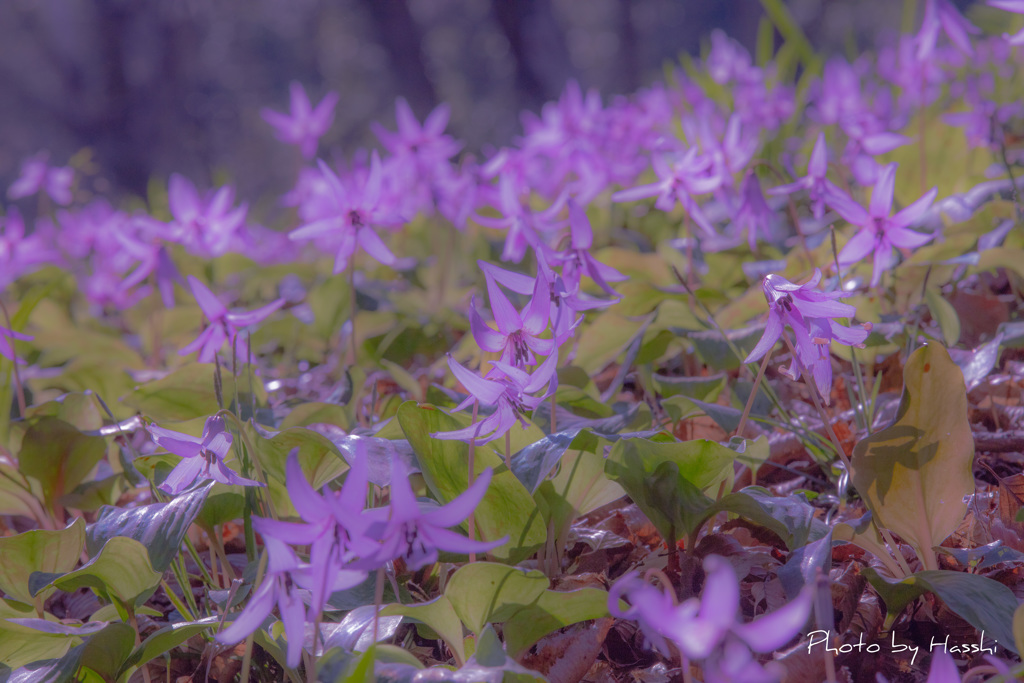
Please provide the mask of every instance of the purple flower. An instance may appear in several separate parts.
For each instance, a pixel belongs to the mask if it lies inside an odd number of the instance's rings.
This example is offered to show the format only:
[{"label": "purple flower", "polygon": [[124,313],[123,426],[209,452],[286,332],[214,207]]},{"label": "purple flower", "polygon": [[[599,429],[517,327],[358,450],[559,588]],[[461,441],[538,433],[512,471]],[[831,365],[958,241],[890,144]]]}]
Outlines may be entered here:
[{"label": "purple flower", "polygon": [[41,152],[25,160],[22,164],[20,175],[8,189],[8,196],[11,200],[29,196],[45,191],[57,204],[62,205],[70,204],[72,200],[71,187],[74,176],[73,170],[69,167],[52,167],[48,165],[49,153]]},{"label": "purple flower", "polygon": [[474,338],[483,350],[494,353],[501,353],[501,361],[520,368],[537,363],[534,353],[547,356],[553,352],[554,344],[552,340],[538,337],[547,329],[550,304],[548,293],[539,279],[534,283],[533,295],[521,315],[515,308],[490,274],[485,271],[490,304],[498,330],[491,329],[482,319],[476,309],[475,298],[471,301],[470,314],[470,326]]},{"label": "purple flower", "polygon": [[0,326],[0,354],[13,362],[20,364],[25,364],[25,361],[17,356],[14,349],[13,340],[30,341],[34,338],[29,335],[22,333]]},{"label": "purple flower", "polygon": [[222,256],[227,250],[233,238],[243,226],[247,211],[246,203],[234,209],[234,190],[229,186],[224,186],[202,198],[191,180],[174,173],[168,182],[168,198],[169,208],[174,219],[169,225],[171,232],[169,239],[180,243],[193,254],[209,257]]},{"label": "purple flower", "polygon": [[245,337],[238,334],[241,329],[258,323],[285,304],[285,300],[280,298],[269,304],[249,312],[230,312],[209,289],[197,279],[190,275],[188,281],[192,293],[209,323],[198,337],[179,351],[179,355],[187,355],[199,350],[197,360],[202,363],[212,362],[216,354],[227,341],[231,344],[238,357],[246,358]]},{"label": "purple flower", "polygon": [[300,563],[294,552],[287,544],[267,532],[265,525],[269,520],[253,518],[253,528],[263,536],[265,551],[268,557],[267,571],[243,611],[234,617],[233,623],[216,635],[216,639],[223,644],[235,644],[260,627],[275,607],[279,606],[286,637],[288,642],[286,660],[288,667],[295,668],[300,664],[306,623],[306,612],[297,584],[292,580],[291,572],[299,569]]},{"label": "purple flower", "polygon": [[953,4],[948,0],[927,0],[925,7],[921,29],[917,36],[917,59],[923,61],[931,57],[936,45],[940,30],[944,32],[958,49],[969,56],[973,54],[969,34],[979,34],[980,30],[963,17]]},{"label": "purple flower", "polygon": [[827,189],[833,184],[826,178],[828,164],[827,147],[824,133],[820,132],[808,162],[807,175],[792,183],[774,187],[768,190],[768,195],[776,195],[789,194],[801,190],[808,190],[812,204],[812,213],[816,219],[820,220],[824,214]]},{"label": "purple flower", "polygon": [[815,289],[821,278],[821,271],[816,268],[813,277],[802,285],[795,285],[779,275],[772,274],[765,277],[762,286],[769,305],[769,315],[764,334],[744,361],[748,363],[760,359],[769,351],[784,333],[784,326],[788,324],[793,331],[795,354],[790,374],[795,380],[804,369],[810,372],[822,397],[829,404],[832,382],[832,368],[828,350],[833,340],[845,345],[855,346],[863,344],[869,333],[870,324],[866,324],[860,329],[854,329],[837,323],[833,318],[854,316],[857,310],[852,306],[835,300],[846,295],[841,292],[823,292]]},{"label": "purple flower", "polygon": [[500,361],[491,361],[492,365],[503,373],[503,377],[492,379],[481,378],[461,365],[449,355],[448,364],[454,375],[470,394],[455,410],[460,410],[475,402],[489,406],[495,406],[495,411],[479,422],[462,429],[430,434],[434,438],[448,440],[474,440],[479,444],[485,444],[504,435],[521,417],[521,413],[527,409],[533,410],[545,398],[530,395],[549,385],[554,375],[559,355],[553,352],[537,369],[532,376],[522,370]]},{"label": "purple flower", "polygon": [[749,248],[755,251],[759,231],[765,239],[770,240],[773,236],[773,225],[776,219],[775,214],[767,204],[757,177],[752,171],[748,171],[741,187],[741,193],[742,201],[734,217],[734,223],[741,231],[745,229],[747,234]]},{"label": "purple flower", "polygon": [[60,255],[50,247],[51,240],[46,239],[39,230],[26,238],[24,220],[17,208],[12,206],[8,211],[6,216],[0,216],[0,291],[19,277],[31,271],[38,265],[59,260]]},{"label": "purple flower", "polygon": [[376,508],[367,512],[367,516],[376,522],[370,533],[380,538],[381,544],[374,561],[383,562],[403,557],[410,569],[415,570],[437,561],[439,550],[459,554],[481,553],[497,547],[508,541],[507,537],[494,541],[471,540],[447,528],[460,523],[470,515],[483,498],[492,478],[492,469],[485,469],[468,489],[441,507],[425,507],[418,502],[408,481],[408,472],[404,463],[395,458],[391,465],[390,505],[386,508]]},{"label": "purple flower", "polygon": [[565,204],[567,197],[565,192],[559,195],[547,209],[535,212],[530,211],[520,200],[520,189],[509,174],[502,173],[498,183],[500,208],[503,218],[493,218],[474,214],[474,220],[484,226],[492,229],[507,230],[504,248],[501,257],[502,261],[520,262],[525,255],[528,246],[540,244],[539,233],[549,232],[559,226],[555,218]]},{"label": "purple flower", "polygon": [[265,486],[262,483],[244,478],[236,474],[224,464],[223,460],[232,445],[232,435],[225,431],[224,419],[216,415],[207,419],[204,426],[202,437],[198,438],[152,425],[146,428],[157,445],[171,453],[183,457],[182,461],[173,469],[159,488],[172,495],[177,495],[193,484],[197,480],[212,480],[226,484],[246,486]]},{"label": "purple flower", "polygon": [[891,268],[896,262],[894,248],[907,250],[916,248],[931,240],[933,236],[912,231],[907,228],[926,212],[937,195],[937,187],[931,190],[913,203],[891,216],[897,164],[893,163],[884,167],[875,184],[868,210],[866,210],[838,188],[834,188],[828,195],[829,204],[846,220],[852,225],[858,226],[862,229],[848,241],[839,254],[839,261],[844,267],[858,262],[873,253],[874,268],[871,283],[872,288],[878,285],[882,272]]},{"label": "purple flower", "polygon": [[[748,623],[739,622],[740,593],[736,574],[728,561],[718,556],[710,556],[703,562],[707,577],[701,599],[692,598],[678,605],[674,604],[674,596],[664,593],[634,574],[628,574],[617,582],[609,592],[608,601],[609,610],[615,617],[636,619],[645,634],[663,654],[667,654],[666,643],[671,642],[689,659],[703,662],[707,680],[732,680],[757,681],[766,674],[750,652],[766,653],[779,649],[800,633],[806,623],[812,608],[813,588],[807,587],[787,605]],[[745,672],[742,676],[728,678],[720,675],[726,671]],[[630,607],[622,611],[618,602],[624,597],[630,601]]]},{"label": "purple flower", "polygon": [[336,92],[328,92],[314,109],[305,91],[300,83],[293,81],[290,85],[291,113],[287,115],[266,108],[261,111],[262,118],[275,128],[277,138],[283,142],[299,146],[303,156],[308,159],[315,155],[319,140],[331,126],[334,118],[334,108],[340,98]]},{"label": "purple flower", "polygon": [[618,300],[618,293],[608,285],[608,281],[615,282],[626,281],[627,277],[614,268],[598,261],[590,252],[593,245],[593,231],[589,220],[582,207],[573,200],[569,200],[570,234],[571,249],[565,254],[559,254],[567,287],[574,290],[579,290],[581,274],[586,274],[607,294]]},{"label": "purple flower", "polygon": [[366,568],[353,565],[353,559],[370,556],[377,548],[377,543],[365,536],[372,521],[363,514],[368,478],[367,459],[365,453],[357,452],[340,493],[325,489],[323,494],[316,493],[305,477],[300,466],[297,447],[290,452],[286,465],[286,479],[289,498],[304,522],[300,523],[264,519],[260,520],[261,533],[266,537],[272,537],[291,545],[310,545],[310,559],[308,564],[291,569],[292,576],[302,587],[311,591],[310,619],[314,621],[333,591],[345,590],[361,583],[367,576]]},{"label": "purple flower", "polygon": [[336,237],[338,245],[333,273],[338,274],[346,269],[358,245],[376,260],[386,265],[394,265],[395,257],[374,230],[374,225],[393,224],[396,218],[387,210],[386,203],[381,201],[382,176],[383,172],[379,156],[375,150],[372,155],[369,174],[361,188],[346,188],[339,177],[323,162],[319,161],[319,168],[330,189],[333,205],[327,209],[325,216],[313,220],[289,233],[291,240],[305,240],[326,235]]},{"label": "purple flower", "polygon": [[612,200],[616,202],[631,202],[648,197],[657,196],[654,207],[666,212],[671,211],[676,202],[680,203],[701,229],[708,235],[715,235],[715,230],[693,197],[694,194],[701,194],[717,190],[723,182],[720,177],[712,173],[712,161],[708,156],[700,155],[696,148],[691,148],[670,163],[661,156],[653,156],[652,166],[655,173],[659,178],[658,182],[617,192],[612,195]]},{"label": "purple flower", "polygon": [[571,289],[566,283],[548,264],[542,250],[536,253],[538,264],[538,273],[536,278],[510,271],[484,261],[478,261],[478,264],[488,277],[514,292],[524,295],[531,295],[540,282],[543,289],[548,292],[551,303],[549,314],[553,333],[558,347],[566,340],[581,319],[574,319],[572,313],[611,305],[617,301],[592,298],[581,294],[578,281]]},{"label": "purple flower", "polygon": [[421,126],[404,97],[396,100],[396,116],[397,132],[392,132],[376,123],[372,125],[374,132],[388,151],[393,155],[406,161],[411,159],[415,164],[422,164],[426,169],[446,161],[458,152],[462,145],[449,136],[443,134],[450,116],[450,107],[445,104],[439,105],[427,117]]},{"label": "purple flower", "polygon": [[[1012,13],[1024,14],[1024,0],[988,0],[988,5]],[[1004,34],[1004,38],[1012,45],[1019,45],[1024,44],[1024,28],[1022,30],[1013,35]]]}]

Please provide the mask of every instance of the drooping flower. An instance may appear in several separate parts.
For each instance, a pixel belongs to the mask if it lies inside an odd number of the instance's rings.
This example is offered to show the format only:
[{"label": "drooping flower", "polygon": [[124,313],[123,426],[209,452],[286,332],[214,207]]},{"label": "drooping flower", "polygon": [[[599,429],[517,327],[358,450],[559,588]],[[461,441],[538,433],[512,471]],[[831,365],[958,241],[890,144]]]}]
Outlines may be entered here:
[{"label": "drooping flower", "polygon": [[562,268],[567,287],[574,290],[579,290],[581,275],[586,274],[607,294],[618,300],[619,294],[611,288],[608,282],[619,282],[629,279],[614,268],[598,261],[590,252],[593,245],[593,232],[590,222],[581,206],[573,200],[569,200],[570,234],[570,249],[559,253],[558,257],[562,264]]},{"label": "drooping flower", "polygon": [[462,554],[481,553],[499,546],[507,541],[507,537],[493,541],[472,540],[447,528],[460,523],[469,516],[482,500],[491,481],[492,471],[488,468],[479,475],[468,489],[443,506],[431,508],[420,504],[416,499],[408,479],[409,474],[402,460],[394,459],[391,465],[390,503],[388,507],[369,510],[366,514],[375,523],[369,534],[380,538],[381,544],[373,560],[381,563],[398,558],[404,558],[410,569],[415,570],[438,560],[438,550]]},{"label": "drooping flower", "polygon": [[171,472],[158,488],[172,495],[178,495],[198,480],[212,480],[226,484],[246,486],[264,486],[263,483],[241,477],[225,465],[223,461],[231,447],[232,435],[226,431],[223,418],[215,415],[207,419],[204,425],[203,434],[199,438],[153,425],[149,425],[147,429],[156,444],[171,453],[184,458]]},{"label": "drooping flower", "polygon": [[816,268],[813,277],[802,285],[795,285],[779,275],[771,274],[765,277],[762,286],[770,310],[764,334],[743,362],[748,363],[762,358],[775,344],[784,333],[784,327],[788,324],[793,332],[794,356],[790,374],[796,380],[804,369],[811,374],[822,397],[829,404],[832,382],[832,367],[828,349],[833,340],[850,347],[863,344],[870,331],[870,324],[866,324],[860,329],[849,328],[833,319],[853,317],[856,311],[853,306],[835,300],[846,295],[841,292],[823,292],[815,289],[821,278],[821,271]]},{"label": "drooping flower", "polygon": [[298,586],[292,578],[292,573],[300,568],[300,562],[295,553],[286,543],[267,533],[264,525],[269,521],[261,518],[253,518],[253,528],[263,536],[265,549],[268,557],[267,571],[243,611],[234,616],[232,623],[216,635],[216,639],[223,644],[235,644],[260,627],[276,606],[280,608],[281,619],[284,625],[285,635],[288,642],[286,660],[288,666],[294,668],[300,664],[306,623],[306,612]]},{"label": "drooping flower", "polygon": [[501,257],[502,261],[520,262],[525,255],[528,247],[540,243],[542,234],[550,232],[560,226],[556,218],[567,201],[567,193],[563,192],[545,209],[536,212],[529,209],[520,198],[522,187],[519,187],[509,174],[502,173],[498,183],[498,208],[504,217],[496,218],[474,214],[473,219],[483,226],[498,230],[507,230],[504,248]]},{"label": "drooping flower", "polygon": [[247,211],[246,203],[234,208],[234,189],[226,185],[202,197],[191,180],[174,173],[168,182],[168,204],[173,220],[169,223],[170,233],[168,239],[180,243],[193,254],[208,257],[221,256],[227,251],[234,237],[243,228]]},{"label": "drooping flower", "polygon": [[715,235],[715,230],[692,195],[714,191],[722,185],[722,179],[717,175],[712,173],[712,160],[709,156],[701,155],[697,148],[691,148],[671,161],[667,160],[660,155],[653,156],[652,167],[659,179],[656,183],[638,186],[612,194],[612,200],[616,202],[630,202],[649,197],[656,196],[655,207],[663,211],[671,211],[677,201],[707,235]]},{"label": "drooping flower", "polygon": [[48,164],[49,154],[45,152],[41,152],[25,160],[22,164],[20,175],[8,189],[8,197],[13,200],[44,192],[55,202],[60,205],[69,205],[72,200],[71,188],[74,177],[74,171],[69,167],[53,167]]},{"label": "drooping flower", "polygon": [[540,280],[536,280],[532,297],[520,315],[493,278],[485,271],[491,309],[498,329],[494,330],[485,323],[477,311],[474,298],[471,302],[469,318],[472,334],[480,347],[487,352],[501,353],[501,361],[520,368],[537,363],[534,353],[547,356],[553,352],[554,341],[539,337],[547,328],[550,303],[550,299]]},{"label": "drooping flower", "polygon": [[832,183],[826,178],[828,161],[827,156],[827,146],[823,131],[818,137],[808,162],[807,175],[791,183],[774,187],[768,190],[768,195],[778,195],[789,194],[801,190],[807,190],[811,199],[812,215],[819,220],[823,217],[825,209],[826,194]]},{"label": "drooping flower", "polygon": [[867,210],[836,187],[828,194],[828,202],[846,221],[862,229],[839,252],[839,263],[844,266],[853,265],[873,253],[874,269],[870,286],[877,286],[884,271],[896,264],[894,249],[914,249],[931,240],[933,235],[921,234],[907,228],[926,212],[937,195],[937,187],[931,190],[913,203],[891,216],[897,164],[893,163],[884,167],[875,184],[870,203]]},{"label": "drooping flower", "polygon": [[179,355],[187,355],[199,350],[197,360],[202,363],[212,362],[216,354],[226,342],[230,343],[238,358],[245,358],[247,354],[244,335],[238,334],[242,329],[257,324],[285,304],[284,299],[280,298],[264,306],[249,312],[230,312],[220,301],[202,282],[190,275],[188,281],[192,293],[209,323],[198,337],[179,351]]},{"label": "drooping flower", "polygon": [[544,398],[532,395],[549,385],[557,367],[558,355],[553,352],[537,369],[532,375],[501,361],[491,361],[492,365],[503,373],[503,377],[492,379],[481,378],[449,356],[448,364],[454,375],[470,394],[455,410],[460,410],[474,403],[495,407],[495,411],[479,422],[462,429],[430,434],[435,439],[473,441],[479,444],[485,444],[504,435],[520,419],[522,411],[535,409]]},{"label": "drooping flower", "polygon": [[328,184],[333,205],[326,210],[325,214],[290,232],[288,237],[293,240],[307,240],[323,236],[335,237],[338,245],[333,273],[338,274],[345,270],[359,245],[373,258],[386,265],[393,265],[396,259],[375,231],[373,226],[393,224],[396,219],[381,200],[383,172],[379,156],[375,150],[372,155],[369,173],[362,187],[346,187],[338,176],[321,160],[319,166],[323,178]]},{"label": "drooping flower", "polygon": [[768,206],[756,175],[752,171],[748,171],[741,186],[740,194],[742,199],[734,217],[734,222],[740,231],[745,231],[747,235],[748,245],[751,250],[755,250],[759,232],[764,239],[770,240],[774,237],[773,232],[774,223],[776,219],[774,211]]},{"label": "drooping flower", "polygon": [[[688,659],[702,662],[708,680],[725,681],[730,680],[755,681],[767,674],[750,652],[767,653],[780,648],[797,636],[806,624],[812,608],[813,588],[808,586],[793,600],[783,607],[746,623],[739,621],[740,593],[736,574],[727,560],[714,555],[705,559],[704,566],[707,577],[701,598],[691,598],[677,605],[673,596],[640,579],[635,573],[626,575],[610,589],[608,599],[609,610],[615,617],[636,619],[645,634],[660,651],[667,653],[666,644],[670,642]],[[630,607],[623,611],[619,604],[621,598],[629,599]],[[739,676],[721,675],[728,672]]]},{"label": "drooping flower", "polygon": [[333,592],[350,588],[362,582],[367,576],[366,567],[353,565],[353,560],[370,556],[378,547],[377,542],[367,537],[366,533],[372,521],[363,514],[368,478],[368,463],[365,453],[356,452],[351,468],[339,493],[326,488],[322,494],[315,491],[305,477],[300,466],[297,447],[290,452],[286,465],[286,482],[289,498],[303,522],[291,522],[268,519],[260,519],[261,533],[289,544],[310,546],[309,563],[291,569],[292,578],[303,587],[311,591],[309,617],[313,621]]},{"label": "drooping flower", "polygon": [[290,87],[291,111],[289,116],[266,108],[261,111],[262,116],[275,130],[277,138],[285,143],[297,145],[305,158],[310,159],[315,156],[319,140],[329,129],[334,119],[334,109],[339,99],[337,92],[328,92],[316,107],[312,107],[310,99],[299,82],[291,82]]}]

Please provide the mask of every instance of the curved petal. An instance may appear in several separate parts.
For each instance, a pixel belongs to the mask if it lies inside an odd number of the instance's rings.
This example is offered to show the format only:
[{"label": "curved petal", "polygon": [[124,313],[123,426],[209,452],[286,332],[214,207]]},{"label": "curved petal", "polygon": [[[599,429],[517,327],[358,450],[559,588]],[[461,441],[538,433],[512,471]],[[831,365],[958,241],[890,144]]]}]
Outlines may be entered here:
[{"label": "curved petal", "polygon": [[523,328],[522,320],[518,312],[492,277],[485,273],[485,277],[492,314],[500,332],[506,336]]},{"label": "curved petal", "polygon": [[302,519],[308,522],[314,522],[330,515],[330,509],[317,491],[313,489],[302,470],[298,458],[298,448],[294,448],[289,454],[286,464],[286,485],[290,499]]},{"label": "curved petal", "polygon": [[844,218],[850,225],[864,226],[870,221],[870,217],[868,213],[864,208],[836,186],[830,184],[826,187],[825,200],[827,204]]},{"label": "curved petal", "polygon": [[230,645],[241,641],[258,628],[270,614],[276,604],[276,582],[273,576],[268,576],[254,593],[243,611],[235,617],[231,624],[216,635],[218,642]]},{"label": "curved petal", "polygon": [[483,320],[476,309],[475,296],[471,300],[471,304],[469,312],[470,327],[472,335],[477,343],[483,350],[493,353],[498,353],[502,351],[506,345],[507,337],[489,327]]},{"label": "curved petal", "polygon": [[845,326],[830,320],[829,327],[833,338],[844,345],[855,346],[863,343],[870,334],[869,329],[863,327],[857,328]]},{"label": "curved petal", "polygon": [[824,132],[820,132],[808,163],[808,175],[813,178],[825,178],[827,171],[827,146]]},{"label": "curved petal", "polygon": [[893,215],[888,222],[889,225],[900,227],[907,227],[917,221],[927,211],[934,201],[937,195],[937,188],[934,188],[914,202]]},{"label": "curved petal", "polygon": [[510,539],[507,535],[495,541],[472,540],[456,532],[438,526],[425,528],[420,526],[420,536],[429,541],[432,547],[442,551],[463,554],[486,552],[502,545]]},{"label": "curved petal", "polygon": [[283,307],[286,302],[282,297],[274,301],[259,308],[246,312],[228,313],[226,317],[228,323],[235,327],[246,327],[257,324],[274,312]]},{"label": "curved petal", "polygon": [[573,249],[588,249],[592,246],[593,240],[593,234],[591,224],[582,207],[574,200],[568,200],[571,241],[571,245]]},{"label": "curved petal", "polygon": [[204,314],[211,323],[218,321],[224,317],[227,313],[227,309],[213,293],[213,292],[194,276],[188,275],[188,282],[193,295]]},{"label": "curved petal", "polygon": [[797,636],[806,624],[813,606],[814,590],[813,586],[808,586],[792,601],[780,608],[761,616],[749,623],[735,626],[732,631],[743,640],[754,652],[765,653],[780,649]]},{"label": "curved petal", "polygon": [[891,211],[893,199],[895,178],[897,166],[894,162],[883,167],[882,171],[874,186],[869,207],[869,213],[873,218],[888,217]]},{"label": "curved petal", "polygon": [[838,260],[841,265],[849,265],[857,263],[862,260],[877,247],[877,241],[873,232],[870,228],[863,228],[848,241],[840,251],[838,255]]},{"label": "curved petal", "polygon": [[457,362],[449,354],[448,359],[449,367],[456,378],[466,389],[482,403],[486,405],[493,405],[505,392],[505,388],[501,383],[485,379],[480,377]]},{"label": "curved petal", "polygon": [[211,478],[221,483],[229,485],[264,487],[264,483],[246,478],[241,476],[225,465],[222,461],[218,460],[213,465],[214,470],[211,474]]},{"label": "curved petal", "polygon": [[181,462],[170,472],[164,481],[160,484],[159,488],[171,495],[178,495],[192,484],[200,474],[205,463],[204,458],[198,457],[183,458]]},{"label": "curved petal", "polygon": [[376,260],[385,265],[394,265],[396,258],[373,229],[367,226],[362,226],[357,233],[357,238],[359,243],[363,250]]},{"label": "curved petal", "polygon": [[521,318],[523,331],[530,335],[539,335],[547,328],[551,301],[550,290],[543,277],[539,275],[536,280],[532,296]]},{"label": "curved petal", "polygon": [[491,469],[487,468],[480,473],[471,486],[440,508],[426,513],[422,515],[423,522],[436,527],[449,527],[460,523],[472,513],[483,498],[490,484],[493,473]]},{"label": "curved petal", "polygon": [[766,353],[772,349],[784,330],[781,315],[774,310],[771,310],[766,325],[765,331],[761,338],[745,359],[743,363],[749,363],[757,360],[763,357]]}]

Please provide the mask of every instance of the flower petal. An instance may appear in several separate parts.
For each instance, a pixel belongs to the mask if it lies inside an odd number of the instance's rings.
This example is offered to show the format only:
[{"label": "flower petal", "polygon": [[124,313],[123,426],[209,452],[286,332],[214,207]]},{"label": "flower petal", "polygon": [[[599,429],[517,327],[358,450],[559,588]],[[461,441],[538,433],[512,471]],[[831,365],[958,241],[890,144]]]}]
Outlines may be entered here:
[{"label": "flower petal", "polygon": [[204,314],[211,323],[218,321],[224,317],[227,313],[227,309],[213,293],[210,289],[206,287],[203,283],[193,276],[189,275],[188,282],[193,295]]},{"label": "flower petal", "polygon": [[888,217],[891,211],[893,199],[895,178],[897,164],[893,163],[885,166],[875,184],[869,207],[869,212],[872,217]]},{"label": "flower petal", "polygon": [[505,388],[501,383],[480,377],[457,362],[449,354],[448,359],[449,367],[456,378],[468,391],[472,395],[485,405],[494,405],[505,392]]}]

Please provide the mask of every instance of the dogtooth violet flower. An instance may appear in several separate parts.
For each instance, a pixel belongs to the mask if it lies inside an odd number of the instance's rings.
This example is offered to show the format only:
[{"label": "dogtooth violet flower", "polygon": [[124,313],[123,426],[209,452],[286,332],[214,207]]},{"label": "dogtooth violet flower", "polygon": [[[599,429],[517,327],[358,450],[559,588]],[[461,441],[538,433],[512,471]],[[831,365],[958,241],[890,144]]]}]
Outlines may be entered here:
[{"label": "dogtooth violet flower", "polygon": [[518,312],[492,277],[485,271],[487,286],[492,311],[498,330],[494,330],[485,323],[477,311],[474,297],[471,301],[469,317],[471,330],[475,340],[483,350],[494,353],[501,353],[501,361],[520,368],[537,363],[534,353],[548,356],[556,348],[552,339],[542,339],[538,336],[547,329],[550,305],[550,298],[540,279],[535,280],[532,298],[522,312]]},{"label": "dogtooth violet flower", "polygon": [[262,117],[275,129],[276,137],[284,143],[298,145],[304,158],[311,159],[316,153],[319,140],[329,129],[334,119],[334,109],[339,99],[339,95],[332,91],[327,93],[316,107],[312,107],[310,99],[300,83],[293,81],[290,85],[290,97],[291,111],[289,116],[267,108],[261,111]]},{"label": "dogtooth violet flower", "polygon": [[828,202],[850,224],[862,228],[850,239],[838,254],[838,260],[841,266],[853,265],[873,253],[873,269],[871,287],[878,286],[883,271],[890,269],[896,262],[895,248],[904,249],[914,249],[931,240],[934,236],[915,232],[908,227],[926,213],[937,195],[937,188],[933,188],[920,198],[891,216],[897,164],[893,163],[883,168],[874,186],[869,206],[866,210],[841,190],[834,187],[829,193]]},{"label": "dogtooth violet flower", "polygon": [[169,225],[171,233],[169,239],[182,244],[191,253],[207,257],[223,255],[228,249],[232,240],[243,227],[247,212],[246,203],[234,208],[234,189],[227,185],[201,196],[194,184],[179,174],[173,174],[168,181],[168,206],[173,218]]},{"label": "dogtooth violet flower", "polygon": [[286,664],[293,669],[300,664],[306,624],[306,610],[298,587],[291,574],[300,568],[300,562],[294,551],[284,542],[265,532],[266,519],[253,517],[253,529],[262,536],[267,557],[267,570],[260,584],[254,591],[248,603],[241,613],[235,615],[232,623],[215,636],[222,644],[236,644],[261,626],[277,605],[279,607],[287,642]]},{"label": "dogtooth violet flower", "polygon": [[73,169],[69,167],[53,167],[48,164],[49,154],[45,152],[41,152],[23,161],[19,176],[8,189],[8,197],[13,200],[44,192],[56,203],[60,205],[69,205],[72,200],[71,188],[74,177]]},{"label": "dogtooth violet flower", "polygon": [[309,563],[291,570],[292,578],[301,586],[311,591],[310,620],[314,620],[333,592],[350,588],[362,582],[367,576],[367,568],[355,564],[353,560],[368,557],[377,550],[378,543],[365,534],[372,521],[364,515],[368,477],[368,462],[365,452],[356,451],[341,491],[335,492],[326,487],[322,494],[315,491],[301,470],[297,448],[291,451],[286,462],[286,484],[289,497],[302,521],[296,522],[260,519],[262,534],[272,536],[284,543],[309,546]]},{"label": "dogtooth violet flower", "polygon": [[769,306],[769,313],[764,334],[743,362],[748,363],[763,358],[784,333],[784,326],[789,325],[792,331],[795,353],[789,375],[796,380],[803,369],[809,372],[825,402],[829,404],[832,381],[832,370],[829,348],[832,340],[850,346],[862,346],[872,326],[867,322],[857,329],[838,324],[833,318],[852,318],[856,311],[854,306],[836,301],[846,295],[841,292],[823,292],[815,289],[821,279],[821,271],[816,268],[813,277],[803,285],[797,285],[776,274],[770,274],[763,279],[762,287]]},{"label": "dogtooth violet flower", "polygon": [[828,161],[827,154],[827,147],[824,133],[819,133],[807,165],[807,175],[791,183],[771,188],[766,192],[770,195],[778,195],[789,194],[801,190],[807,190],[811,201],[811,208],[813,217],[819,221],[823,216],[825,209],[826,194],[831,183],[826,177]]},{"label": "dogtooth violet flower", "polygon": [[614,268],[598,261],[590,252],[593,246],[593,232],[591,224],[583,208],[575,200],[569,200],[570,238],[570,249],[557,255],[562,265],[562,274],[569,289],[579,290],[581,274],[586,274],[607,294],[618,300],[620,295],[607,283],[626,281],[627,277]]},{"label": "dogtooth violet flower", "polygon": [[[613,585],[608,594],[608,607],[613,616],[636,620],[651,643],[663,654],[669,657],[668,643],[674,644],[687,659],[704,662],[705,671],[724,668],[733,669],[744,675],[731,680],[754,681],[764,678],[766,673],[750,653],[767,653],[781,648],[800,633],[809,618],[813,604],[813,586],[805,587],[797,597],[781,608],[746,623],[740,621],[740,590],[736,574],[729,561],[713,555],[705,559],[704,568],[707,576],[702,595],[676,604],[673,596],[643,580],[635,573],[627,574]],[[630,605],[625,611],[619,606],[622,598],[626,598]]]},{"label": "dogtooth violet flower", "polygon": [[318,162],[321,173],[328,185],[333,204],[327,211],[327,215],[315,219],[289,233],[289,238],[293,240],[306,240],[322,236],[335,236],[338,244],[333,273],[338,274],[346,270],[357,246],[361,246],[369,255],[384,265],[393,265],[396,259],[375,231],[373,226],[393,224],[395,219],[381,200],[383,171],[379,155],[375,150],[372,155],[369,172],[361,187],[346,187],[338,176],[322,161]]},{"label": "dogtooth violet flower", "polygon": [[191,274],[188,279],[191,291],[202,311],[209,321],[208,325],[198,337],[179,351],[179,355],[187,355],[199,350],[197,360],[202,363],[212,362],[226,340],[232,345],[238,357],[245,358],[247,354],[244,336],[238,335],[241,329],[258,323],[285,304],[285,300],[280,298],[269,304],[248,312],[230,312],[210,290]]},{"label": "dogtooth violet flower", "polygon": [[223,461],[232,444],[232,435],[226,431],[223,418],[215,415],[206,419],[201,437],[195,437],[152,425],[146,427],[155,444],[171,453],[182,457],[182,461],[170,472],[159,488],[172,495],[177,495],[194,483],[197,479],[206,480],[210,479],[225,484],[247,486],[264,486],[264,484],[239,476],[225,465]]},{"label": "dogtooth violet flower", "polygon": [[491,361],[492,365],[505,376],[497,378],[482,378],[460,364],[449,355],[448,364],[454,375],[470,394],[455,410],[461,410],[475,402],[489,406],[495,406],[495,411],[479,422],[462,429],[430,434],[434,438],[445,440],[473,440],[478,444],[485,444],[504,435],[520,418],[521,413],[527,409],[532,410],[548,395],[538,397],[530,395],[550,385],[558,360],[558,353],[553,353],[531,374],[500,361]]},{"label": "dogtooth violet flower", "polygon": [[472,540],[447,528],[460,523],[470,515],[483,498],[492,478],[491,468],[485,469],[466,490],[441,507],[430,507],[417,501],[408,479],[409,473],[403,462],[395,458],[391,464],[390,502],[388,507],[369,510],[365,515],[375,522],[368,534],[380,539],[380,545],[372,560],[381,563],[403,557],[410,569],[415,570],[437,561],[439,550],[459,554],[481,553],[500,546],[508,540],[507,536],[495,541]]}]

